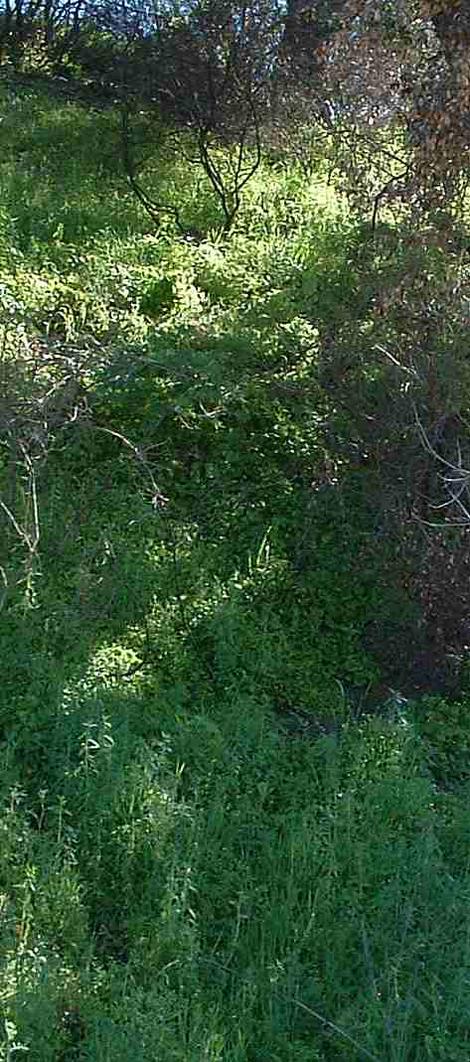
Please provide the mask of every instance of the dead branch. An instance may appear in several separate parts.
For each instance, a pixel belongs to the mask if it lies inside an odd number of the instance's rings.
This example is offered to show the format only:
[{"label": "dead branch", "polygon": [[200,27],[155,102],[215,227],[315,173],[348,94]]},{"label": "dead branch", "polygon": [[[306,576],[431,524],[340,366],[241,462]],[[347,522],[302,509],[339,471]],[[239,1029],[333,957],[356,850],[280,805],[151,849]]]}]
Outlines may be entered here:
[{"label": "dead branch", "polygon": [[159,202],[151,198],[143,188],[137,178],[130,123],[130,108],[128,104],[123,104],[121,111],[121,138],[122,160],[124,171],[129,184],[134,194],[158,229],[160,227],[162,214],[169,214],[173,219],[178,229],[181,233],[185,232],[177,207]]}]

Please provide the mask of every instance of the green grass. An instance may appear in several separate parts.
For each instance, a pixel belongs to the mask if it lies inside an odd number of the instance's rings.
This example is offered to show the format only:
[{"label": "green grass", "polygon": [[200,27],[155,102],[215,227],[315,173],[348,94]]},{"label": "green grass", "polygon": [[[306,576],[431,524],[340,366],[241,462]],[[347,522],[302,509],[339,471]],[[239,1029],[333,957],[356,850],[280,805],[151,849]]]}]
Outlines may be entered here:
[{"label": "green grass", "polygon": [[[41,351],[83,359],[89,416],[53,433],[47,460],[37,451],[40,542],[32,564],[19,537],[7,522],[0,560],[10,584],[1,622],[0,914],[0,1058],[148,1062],[357,1062],[467,1062],[469,1050],[468,702],[431,697],[416,703],[377,699],[375,714],[356,717],[351,690],[365,697],[381,680],[378,664],[364,649],[364,632],[377,615],[404,608],[379,547],[374,507],[322,374],[322,346],[334,328],[344,337],[372,329],[371,299],[388,266],[379,261],[362,275],[358,262],[361,240],[341,201],[292,169],[266,165],[250,187],[231,239],[216,236],[217,211],[200,177],[169,150],[147,173],[157,196],[173,194],[188,224],[205,230],[200,244],[181,240],[168,223],[160,236],[153,232],[116,171],[116,119],[30,92],[3,90],[0,255],[4,374]],[[23,468],[14,499],[18,520],[31,517]],[[43,376],[27,377],[33,394],[50,383],[47,358]],[[8,489],[7,447],[0,472]],[[165,501],[153,506],[156,483]]]}]

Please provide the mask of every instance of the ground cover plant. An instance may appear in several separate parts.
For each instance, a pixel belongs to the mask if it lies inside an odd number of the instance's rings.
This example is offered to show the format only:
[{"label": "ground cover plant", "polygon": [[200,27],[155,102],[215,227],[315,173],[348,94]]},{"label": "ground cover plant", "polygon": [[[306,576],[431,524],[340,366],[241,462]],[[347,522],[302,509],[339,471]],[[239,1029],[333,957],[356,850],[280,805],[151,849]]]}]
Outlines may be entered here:
[{"label": "ground cover plant", "polygon": [[[266,152],[246,188],[230,233],[222,233],[214,187],[171,138],[152,146],[139,172],[153,199],[170,207],[156,225],[132,191],[120,160],[121,125],[115,109],[62,98],[45,86],[9,76],[1,81],[0,256],[1,743],[0,980],[2,1058],[251,1062],[463,1060],[469,1057],[469,744],[467,655],[466,527],[455,526],[466,483],[468,265],[464,224],[422,226],[418,238],[408,218],[383,216],[372,234],[319,163],[306,181],[305,166]],[[463,486],[457,500],[440,466]]]}]

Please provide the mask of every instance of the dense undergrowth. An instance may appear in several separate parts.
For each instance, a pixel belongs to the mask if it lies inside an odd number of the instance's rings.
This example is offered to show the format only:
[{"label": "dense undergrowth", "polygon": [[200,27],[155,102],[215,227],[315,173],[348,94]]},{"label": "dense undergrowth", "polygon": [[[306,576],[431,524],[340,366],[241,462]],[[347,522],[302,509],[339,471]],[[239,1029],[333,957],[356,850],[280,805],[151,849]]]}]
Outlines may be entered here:
[{"label": "dense undergrowth", "polygon": [[[384,224],[375,241],[349,215],[340,195],[279,162],[264,163],[229,238],[220,239],[211,192],[170,143],[147,173],[162,200],[176,204],[193,236],[174,234],[170,216],[154,233],[119,175],[117,123],[114,116],[11,86],[2,90],[0,232],[2,343],[2,569],[5,586],[1,624],[1,1058],[56,1059],[269,1062],[360,1059],[465,1062],[469,1053],[469,728],[464,669],[452,699],[402,665],[405,644],[423,634],[423,601],[414,590],[393,522],[424,462],[420,440],[408,473],[403,459],[413,418],[392,361],[371,354],[400,334],[404,358],[409,338],[403,321],[453,270],[463,291],[466,278],[462,249],[419,246]],[[446,318],[437,345],[459,357],[460,324]],[[456,403],[456,381],[444,379],[440,401]],[[378,632],[389,631],[393,667],[388,660]]]}]

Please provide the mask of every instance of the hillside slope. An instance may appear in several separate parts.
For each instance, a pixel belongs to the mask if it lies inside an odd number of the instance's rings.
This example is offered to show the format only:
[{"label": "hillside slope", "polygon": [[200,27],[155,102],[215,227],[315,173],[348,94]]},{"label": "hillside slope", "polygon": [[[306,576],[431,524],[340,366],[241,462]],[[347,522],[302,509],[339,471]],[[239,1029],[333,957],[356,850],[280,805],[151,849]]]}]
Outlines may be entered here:
[{"label": "hillside slope", "polygon": [[[119,120],[29,87],[2,86],[0,227],[2,575],[0,724],[1,728],[0,996],[4,1012],[0,1058],[27,1052],[31,1060],[289,1062],[352,1060],[466,1062],[469,1055],[468,816],[470,729],[464,683],[451,700],[403,666],[404,646],[420,627],[377,497],[378,440],[363,444],[328,372],[339,364],[355,402],[392,402],[360,352],[386,327],[376,309],[390,252],[373,248],[333,191],[280,164],[262,164],[231,237],[221,240],[210,191],[172,143],[160,147],[143,174],[162,201],[175,204],[198,240],[173,232],[170,213],[155,233],[119,174]],[[388,671],[373,630],[398,631]],[[326,355],[336,341],[335,363]]]}]

